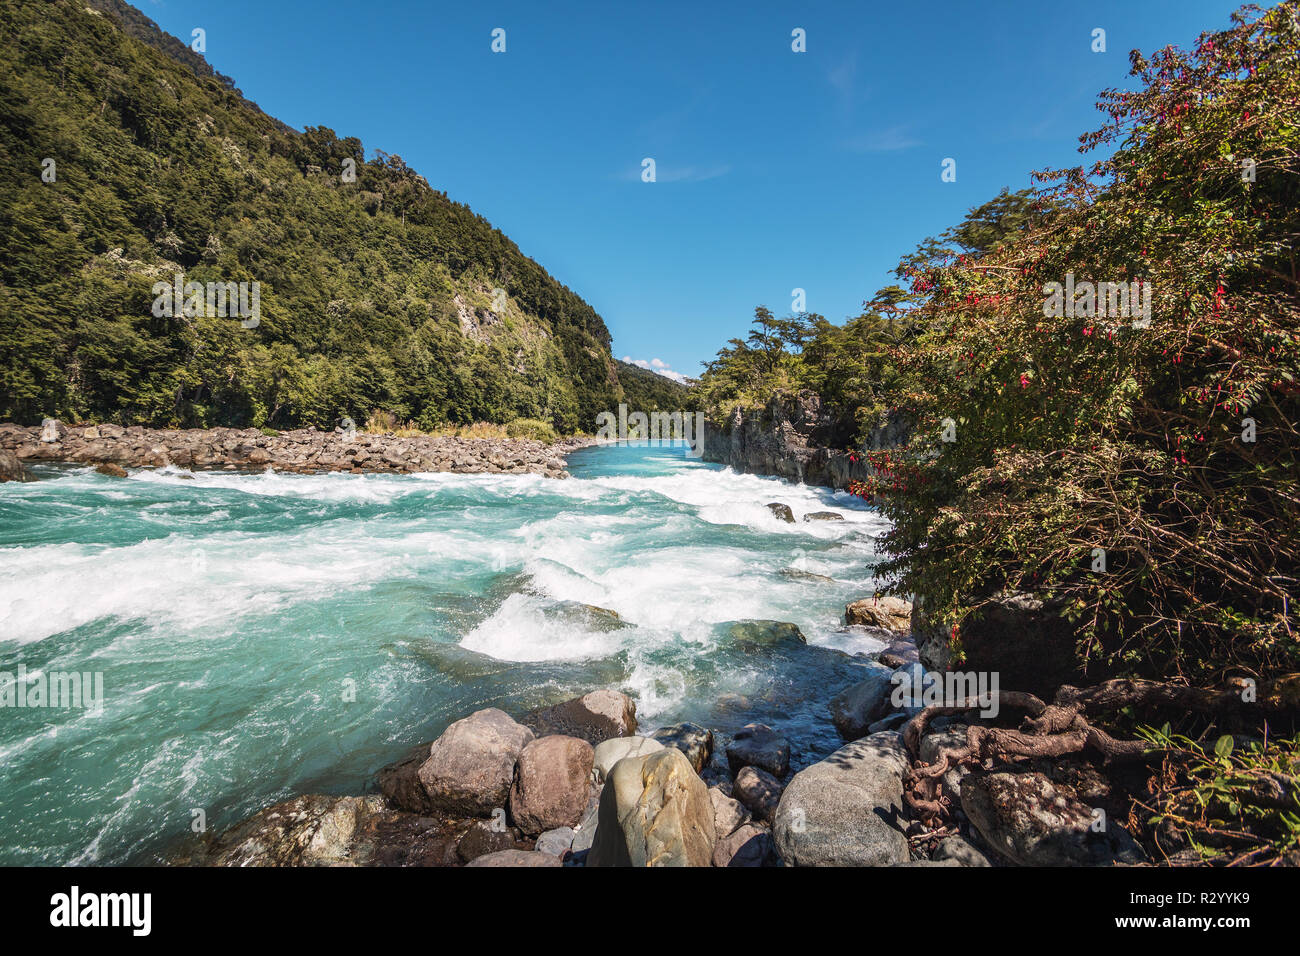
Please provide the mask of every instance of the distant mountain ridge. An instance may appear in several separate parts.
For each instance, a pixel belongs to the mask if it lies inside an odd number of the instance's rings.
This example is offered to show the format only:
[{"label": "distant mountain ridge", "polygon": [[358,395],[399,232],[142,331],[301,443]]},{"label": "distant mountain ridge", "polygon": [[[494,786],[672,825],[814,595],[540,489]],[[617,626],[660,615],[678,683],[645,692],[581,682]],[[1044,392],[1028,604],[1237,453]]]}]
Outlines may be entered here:
[{"label": "distant mountain ridge", "polygon": [[[625,401],[656,403],[678,386],[632,378],[611,355],[609,330],[597,312],[480,216],[436,190],[397,156],[379,151],[367,162],[361,140],[312,126],[300,133],[264,113],[198,54],[121,0],[53,0],[47,3],[0,3],[0,418],[31,422],[46,416],[167,426],[326,426],[347,416],[360,423],[375,409],[419,425],[540,418],[565,431],[593,428],[596,415]],[[209,313],[157,315],[155,284],[181,282],[258,284],[260,312],[253,324]]]}]

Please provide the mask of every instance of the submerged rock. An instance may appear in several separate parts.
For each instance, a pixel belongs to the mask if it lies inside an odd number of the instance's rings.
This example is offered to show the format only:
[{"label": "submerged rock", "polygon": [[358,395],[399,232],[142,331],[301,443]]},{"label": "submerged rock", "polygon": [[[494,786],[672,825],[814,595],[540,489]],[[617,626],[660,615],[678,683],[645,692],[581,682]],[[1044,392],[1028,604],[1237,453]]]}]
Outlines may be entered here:
[{"label": "submerged rock", "polygon": [[822,521],[841,521],[845,520],[843,515],[835,512],[824,511],[806,513],[803,517],[803,522]]},{"label": "submerged rock", "polygon": [[794,516],[791,508],[783,503],[773,502],[766,505],[775,517],[788,523],[794,523]]},{"label": "submerged rock", "polygon": [[783,645],[807,645],[807,640],[797,625],[792,623],[772,620],[741,620],[721,625],[727,637],[737,644],[758,647],[773,647]]},{"label": "submerged rock", "polygon": [[787,865],[799,866],[880,866],[909,861],[908,843],[904,831],[903,777],[910,765],[899,734],[887,731],[857,740],[795,775],[783,792],[772,829],[777,852]]},{"label": "submerged rock", "polygon": [[627,695],[611,690],[598,690],[562,703],[532,711],[521,718],[521,723],[530,728],[540,737],[555,734],[577,737],[594,745],[611,738],[634,735],[637,727],[635,703]]},{"label": "submerged rock", "polygon": [[127,471],[119,465],[111,462],[106,462],[97,466],[94,470],[98,473],[109,477],[120,478],[124,478],[128,476]]},{"label": "submerged rock", "polygon": [[713,819],[713,806],[706,787],[682,753],[671,747],[648,755],[628,758],[615,765],[602,792],[595,840],[587,858],[587,866],[624,866],[651,867],[711,865],[716,836]]},{"label": "submerged rock", "polygon": [[425,789],[430,806],[443,812],[469,816],[489,816],[493,809],[505,806],[513,781],[516,762],[524,748],[533,738],[533,733],[498,709],[487,708],[455,722],[431,745],[429,758],[418,769],[418,776]]}]

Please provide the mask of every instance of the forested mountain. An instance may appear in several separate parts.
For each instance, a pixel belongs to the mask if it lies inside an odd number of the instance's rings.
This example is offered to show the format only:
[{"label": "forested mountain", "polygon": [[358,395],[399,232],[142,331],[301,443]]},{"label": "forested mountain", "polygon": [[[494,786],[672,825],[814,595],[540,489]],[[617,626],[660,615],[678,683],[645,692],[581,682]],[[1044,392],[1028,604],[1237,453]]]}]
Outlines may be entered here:
[{"label": "forested mountain", "polygon": [[[103,419],[154,425],[327,425],[345,415],[362,422],[375,409],[418,425],[541,418],[566,431],[591,427],[596,415],[625,398],[606,325],[597,313],[480,216],[433,188],[398,156],[379,151],[367,162],[361,141],[318,126],[297,133],[261,111],[194,52],[119,0],[24,2],[0,1],[0,420]],[[260,283],[258,322],[206,315],[155,316],[156,285],[179,275],[183,282]]]}]

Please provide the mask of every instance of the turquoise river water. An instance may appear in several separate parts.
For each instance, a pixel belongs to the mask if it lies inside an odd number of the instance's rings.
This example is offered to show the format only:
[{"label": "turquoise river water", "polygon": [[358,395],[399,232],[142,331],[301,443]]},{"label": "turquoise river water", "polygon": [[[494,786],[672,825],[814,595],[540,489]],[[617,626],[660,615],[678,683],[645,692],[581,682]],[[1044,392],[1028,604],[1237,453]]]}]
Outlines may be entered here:
[{"label": "turquoise river water", "polygon": [[[678,447],[609,447],[587,449],[570,456],[571,480],[485,475],[289,475],[145,470],[115,480],[83,467],[43,466],[37,483],[0,485],[0,675],[73,673],[102,673],[102,708],[0,706],[0,864],[106,864],[156,861],[187,834],[198,810],[217,831],[271,803],[301,792],[364,793],[377,769],[475,709],[495,705],[514,714],[601,687],[620,688],[636,697],[642,732],[689,718],[726,733],[758,718],[788,733],[801,766],[836,748],[826,704],[881,644],[839,627],[844,603],[872,593],[877,538],[888,526],[871,508],[846,494],[747,475],[688,459]],[[725,623],[748,619],[790,620],[802,628],[809,645],[757,645],[734,640]],[[813,510],[838,511],[844,522],[780,523],[764,505],[772,500],[789,504],[798,518]],[[623,623],[587,611],[583,604],[614,610]]]}]

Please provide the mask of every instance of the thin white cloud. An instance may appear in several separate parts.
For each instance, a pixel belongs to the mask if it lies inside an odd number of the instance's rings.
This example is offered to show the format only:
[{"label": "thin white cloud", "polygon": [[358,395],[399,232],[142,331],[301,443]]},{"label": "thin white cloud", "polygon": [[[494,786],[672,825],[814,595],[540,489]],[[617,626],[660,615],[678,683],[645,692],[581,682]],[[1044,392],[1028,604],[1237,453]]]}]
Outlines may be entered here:
[{"label": "thin white cloud", "polygon": [[688,378],[684,374],[674,371],[668,364],[657,358],[649,360],[641,359],[633,359],[629,355],[625,355],[622,360],[626,363],[631,364],[659,375],[681,384],[687,384]]},{"label": "thin white cloud", "polygon": [[846,143],[847,148],[855,152],[889,152],[903,150],[922,145],[921,141],[914,136],[903,126],[895,126],[884,129],[865,132],[852,137]]}]

